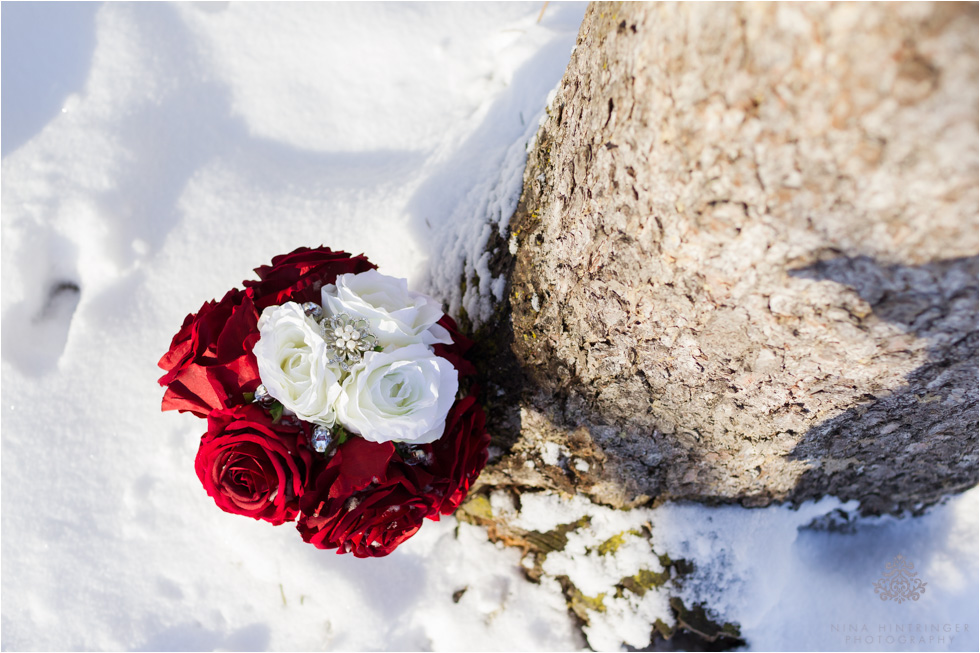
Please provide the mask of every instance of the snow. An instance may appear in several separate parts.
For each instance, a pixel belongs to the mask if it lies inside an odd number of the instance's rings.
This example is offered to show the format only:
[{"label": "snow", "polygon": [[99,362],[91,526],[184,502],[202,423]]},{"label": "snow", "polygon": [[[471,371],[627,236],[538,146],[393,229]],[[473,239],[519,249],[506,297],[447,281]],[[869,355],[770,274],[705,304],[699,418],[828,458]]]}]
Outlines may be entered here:
[{"label": "snow", "polygon": [[[724,620],[737,621],[753,648],[876,650],[876,645],[846,643],[831,626],[896,622],[970,624],[952,643],[917,650],[977,649],[977,489],[953,498],[921,519],[856,521],[850,533],[800,528],[840,504],[832,499],[791,511],[673,505],[619,512],[572,497],[492,495],[492,510],[539,532],[589,516],[589,524],[570,533],[566,550],[549,554],[541,584],[525,581],[519,550],[490,543],[485,530],[449,518],[429,524],[386,559],[361,560],[311,548],[288,526],[278,528],[220,512],[200,487],[192,466],[203,423],[189,415],[161,414],[157,362],[186,314],[250,276],[250,269],[304,244],[366,253],[386,274],[407,277],[412,288],[433,294],[453,313],[484,320],[504,291],[504,280],[491,277],[483,248],[494,229],[503,236],[519,195],[525,154],[573,47],[585,5],[556,3],[535,4],[303,4],[221,3],[3,4],[2,315],[2,649],[245,650],[572,650],[646,644],[654,618],[667,620],[667,589],[614,598],[614,582],[641,569],[662,570],[657,553],[695,562],[695,577],[672,590],[715,607]],[[913,560],[929,587],[919,602],[880,602],[870,585],[898,552]],[[607,608],[580,634],[568,614],[558,575],[571,577],[589,597],[606,592]],[[620,534],[622,542],[612,554],[599,554],[598,545]],[[543,454],[557,461],[568,453],[551,444]]]},{"label": "snow", "polygon": [[[684,599],[703,601],[717,609],[723,620],[739,622],[743,634],[756,650],[928,650],[973,651],[978,649],[977,619],[978,611],[978,488],[974,488],[917,519],[887,517],[853,520],[844,532],[807,527],[815,519],[833,510],[854,508],[829,498],[802,506],[797,512],[785,507],[746,511],[738,506],[708,509],[698,506],[667,505],[655,511],[654,546],[667,548],[671,556],[691,560],[696,567],[695,580],[685,588]],[[900,604],[879,599],[872,587],[897,554],[912,562],[918,575],[927,585],[921,599]],[[925,627],[925,641],[900,641],[903,632],[909,636],[908,624]]]},{"label": "snow", "polygon": [[[622,641],[637,648],[647,646],[652,622],[674,623],[667,600],[678,595],[688,607],[698,604],[709,606],[717,623],[735,622],[752,650],[927,650],[968,651],[977,649],[978,580],[978,488],[973,488],[918,518],[857,518],[855,501],[845,505],[833,497],[804,504],[797,511],[785,506],[751,510],[733,506],[711,508],[694,504],[667,504],[653,509],[615,510],[593,504],[580,497],[563,497],[549,493],[523,494],[516,509],[502,491],[490,496],[494,516],[513,527],[544,532],[588,518],[589,524],[570,531],[564,549],[547,554],[542,565],[546,580],[566,575],[585,596],[602,600],[603,610],[590,610],[584,633],[593,650],[616,650]],[[927,586],[918,601],[882,601],[872,587],[896,555],[904,555]],[[683,559],[695,565],[693,575],[672,580],[639,596],[629,592],[616,593],[616,583],[643,570],[655,573],[664,571],[659,556],[666,554],[672,561]],[[826,528],[828,513],[837,516],[834,530]],[[617,537],[614,555],[602,550]]]}]

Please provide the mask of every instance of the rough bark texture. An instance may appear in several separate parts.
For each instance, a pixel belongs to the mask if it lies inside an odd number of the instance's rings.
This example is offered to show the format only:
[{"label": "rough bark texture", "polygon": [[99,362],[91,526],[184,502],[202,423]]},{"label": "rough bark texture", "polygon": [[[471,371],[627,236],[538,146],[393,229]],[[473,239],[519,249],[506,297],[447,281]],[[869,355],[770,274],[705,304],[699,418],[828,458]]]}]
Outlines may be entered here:
[{"label": "rough bark texture", "polygon": [[506,454],[485,472],[482,483],[578,491],[616,507],[675,498],[763,505],[775,500],[801,501],[826,494],[860,501],[865,513],[915,510],[977,483],[978,122],[977,9],[976,4],[598,4],[589,7],[573,57],[529,157],[509,247],[499,242],[499,267],[514,265],[508,305],[494,331],[499,346],[491,365],[504,365],[509,338],[518,365],[497,393],[498,440]]}]

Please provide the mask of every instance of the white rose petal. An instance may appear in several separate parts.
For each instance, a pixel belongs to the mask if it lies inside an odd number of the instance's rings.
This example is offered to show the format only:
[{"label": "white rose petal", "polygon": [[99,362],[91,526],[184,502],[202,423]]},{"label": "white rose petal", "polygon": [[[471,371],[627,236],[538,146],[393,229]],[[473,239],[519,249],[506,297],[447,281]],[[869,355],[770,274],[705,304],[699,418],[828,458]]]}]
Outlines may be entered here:
[{"label": "white rose petal", "polygon": [[368,320],[381,346],[387,349],[392,346],[399,347],[414,344],[432,345],[437,343],[452,344],[452,339],[448,331],[436,323],[444,314],[438,302],[426,295],[408,290],[407,280],[386,276],[373,269],[362,273],[338,275],[335,284],[324,286],[321,291],[323,307],[332,315],[343,313]]},{"label": "white rose petal", "polygon": [[448,361],[431,353],[426,345],[414,344],[387,352],[368,352],[344,382],[336,406],[338,420],[348,430],[374,442],[398,441],[419,444],[429,443],[441,437],[445,428],[446,417],[455,400],[458,387],[458,372]]},{"label": "white rose petal", "polygon": [[252,350],[257,360],[260,378],[271,396],[302,420],[329,427],[336,423],[335,403],[341,391],[339,369],[327,365],[327,346],[320,326],[306,315],[301,305],[294,302],[288,302],[280,306],[270,306],[264,310],[258,322],[260,338]]}]

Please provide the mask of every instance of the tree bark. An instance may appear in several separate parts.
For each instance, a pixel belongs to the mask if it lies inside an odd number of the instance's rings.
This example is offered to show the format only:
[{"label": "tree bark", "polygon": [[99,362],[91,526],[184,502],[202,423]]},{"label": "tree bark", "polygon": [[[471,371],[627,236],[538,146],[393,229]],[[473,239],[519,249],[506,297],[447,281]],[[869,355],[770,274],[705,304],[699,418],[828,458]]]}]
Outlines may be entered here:
[{"label": "tree bark", "polygon": [[864,513],[914,511],[977,483],[978,121],[977,4],[727,4],[595,3],[588,9],[572,59],[530,153],[509,243],[497,243],[497,269],[512,269],[508,305],[488,330],[497,346],[484,349],[492,372],[509,371],[489,400],[503,454],[484,474],[481,483],[577,491],[615,507],[673,499],[765,505],[775,500],[799,502],[826,494],[860,501]]}]

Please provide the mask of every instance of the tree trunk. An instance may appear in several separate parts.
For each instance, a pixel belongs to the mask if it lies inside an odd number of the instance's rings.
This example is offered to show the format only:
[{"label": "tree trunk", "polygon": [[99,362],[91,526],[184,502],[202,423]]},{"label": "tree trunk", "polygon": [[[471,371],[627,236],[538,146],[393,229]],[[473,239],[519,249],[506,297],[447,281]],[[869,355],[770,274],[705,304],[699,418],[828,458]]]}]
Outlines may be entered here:
[{"label": "tree trunk", "polygon": [[499,373],[512,349],[509,378],[488,394],[503,455],[483,473],[482,483],[577,491],[614,506],[678,499],[762,506],[774,501],[802,501],[826,494],[859,501],[866,514],[915,510],[977,483],[978,349],[977,329],[978,131],[977,4],[612,4],[589,6],[575,51],[526,164],[523,195],[507,243],[498,243],[497,269],[512,269],[509,305],[487,331],[498,340],[488,363]]}]

